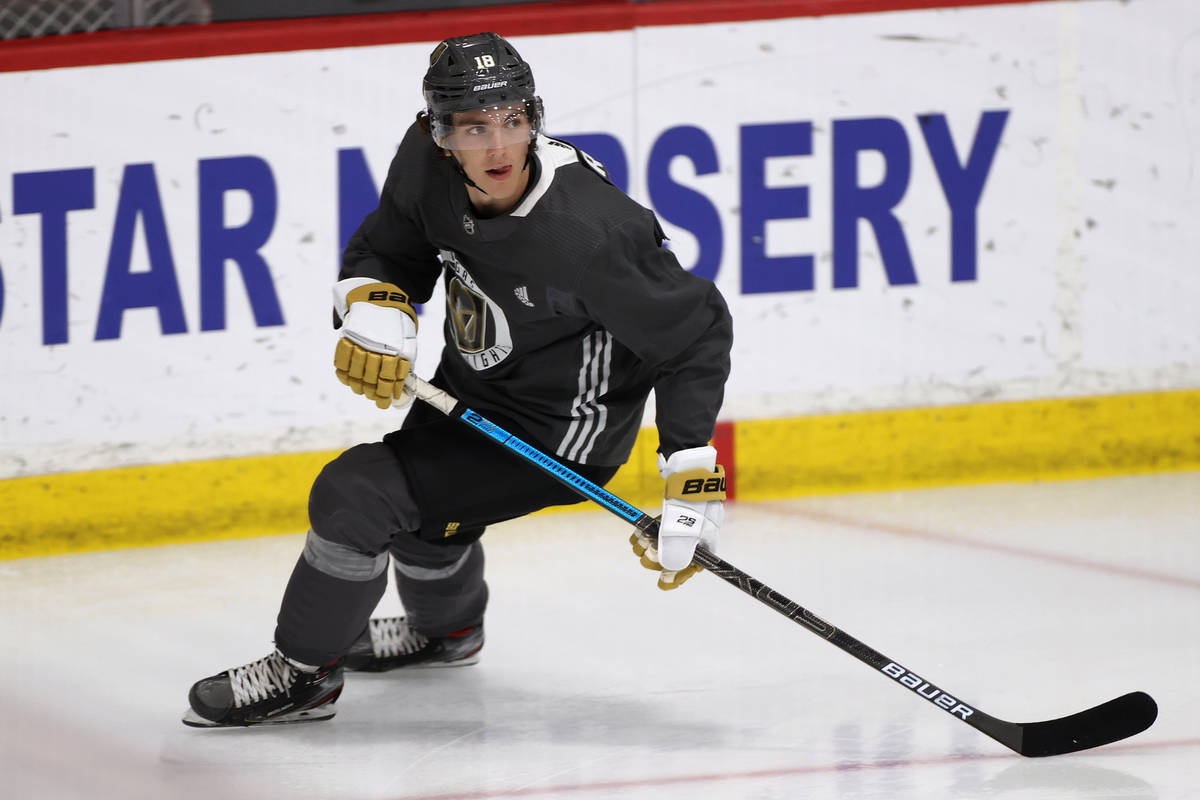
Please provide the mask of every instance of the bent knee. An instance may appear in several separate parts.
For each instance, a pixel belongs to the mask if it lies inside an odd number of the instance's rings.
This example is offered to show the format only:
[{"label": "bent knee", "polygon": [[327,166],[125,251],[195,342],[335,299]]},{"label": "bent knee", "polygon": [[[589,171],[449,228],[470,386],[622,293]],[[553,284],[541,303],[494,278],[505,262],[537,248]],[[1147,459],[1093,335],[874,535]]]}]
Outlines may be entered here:
[{"label": "bent knee", "polygon": [[308,507],[310,524],[321,538],[372,553],[384,552],[391,536],[398,532],[419,527],[419,516],[406,478],[398,461],[390,449],[381,443],[356,445],[326,465],[317,476],[310,491]]}]

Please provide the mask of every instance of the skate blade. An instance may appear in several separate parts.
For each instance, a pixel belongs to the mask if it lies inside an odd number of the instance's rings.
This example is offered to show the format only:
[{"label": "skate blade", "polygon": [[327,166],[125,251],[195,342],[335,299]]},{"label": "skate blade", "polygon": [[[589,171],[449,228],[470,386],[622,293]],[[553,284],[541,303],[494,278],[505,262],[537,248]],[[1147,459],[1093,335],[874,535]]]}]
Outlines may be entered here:
[{"label": "skate blade", "polygon": [[397,668],[395,669],[399,670],[435,669],[453,668],[472,665],[478,663],[480,659],[478,651],[461,659],[450,661],[418,663]]},{"label": "skate blade", "polygon": [[449,668],[472,665],[480,662],[480,654],[478,650],[473,653],[460,659],[446,662],[438,662],[418,665],[414,665],[418,668]]},{"label": "skate blade", "polygon": [[240,723],[227,723],[215,722],[199,716],[193,709],[189,708],[182,717],[183,724],[193,727],[202,728],[238,728],[297,723],[326,720],[332,718],[336,713],[335,704],[330,703],[315,708],[298,711],[259,721]]},{"label": "skate blade", "polygon": [[417,670],[451,668],[473,665],[480,661],[480,652],[476,652],[461,659],[447,662],[425,662],[400,666],[381,667],[361,666],[353,666],[348,664],[344,667],[345,671],[363,674],[381,674],[389,672],[410,671]]}]

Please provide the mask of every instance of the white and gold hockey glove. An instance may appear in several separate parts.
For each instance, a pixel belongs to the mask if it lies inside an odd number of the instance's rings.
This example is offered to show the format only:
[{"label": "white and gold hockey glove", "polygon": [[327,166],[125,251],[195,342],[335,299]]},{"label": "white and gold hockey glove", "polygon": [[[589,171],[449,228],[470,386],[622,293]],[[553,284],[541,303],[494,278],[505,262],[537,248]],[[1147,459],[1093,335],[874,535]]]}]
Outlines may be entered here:
[{"label": "white and gold hockey glove", "polygon": [[339,379],[356,393],[368,397],[381,409],[405,405],[413,399],[404,389],[404,382],[417,355],[417,318],[406,293],[393,284],[369,278],[349,278],[337,282],[333,287],[335,310],[341,320],[340,335],[335,352],[335,368]]},{"label": "white and gold hockey glove", "polygon": [[633,534],[629,542],[645,568],[659,571],[658,588],[665,590],[675,589],[703,568],[692,562],[696,546],[702,543],[715,554],[718,545],[723,517],[726,484],[724,468],[716,464],[716,450],[710,445],[676,452],[666,459],[659,455],[659,472],[666,482],[657,543],[640,532]]}]

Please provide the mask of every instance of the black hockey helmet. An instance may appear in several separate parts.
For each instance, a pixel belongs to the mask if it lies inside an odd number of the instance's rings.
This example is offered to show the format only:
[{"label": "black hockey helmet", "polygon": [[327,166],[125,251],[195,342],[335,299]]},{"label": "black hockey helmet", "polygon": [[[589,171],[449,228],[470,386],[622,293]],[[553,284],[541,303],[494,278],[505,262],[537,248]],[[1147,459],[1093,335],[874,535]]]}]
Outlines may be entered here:
[{"label": "black hockey helmet", "polygon": [[486,32],[447,39],[439,44],[430,55],[430,63],[422,84],[433,140],[440,146],[445,146],[453,130],[452,120],[454,112],[515,108],[521,108],[529,120],[531,141],[540,130],[543,122],[542,100],[537,96],[532,70],[510,43],[496,33]]}]

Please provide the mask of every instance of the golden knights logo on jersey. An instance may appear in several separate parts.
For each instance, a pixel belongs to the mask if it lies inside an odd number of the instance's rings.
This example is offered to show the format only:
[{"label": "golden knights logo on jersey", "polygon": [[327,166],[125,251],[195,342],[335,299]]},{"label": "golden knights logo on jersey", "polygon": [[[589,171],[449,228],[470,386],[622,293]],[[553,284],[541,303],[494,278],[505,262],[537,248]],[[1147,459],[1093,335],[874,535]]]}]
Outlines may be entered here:
[{"label": "golden knights logo on jersey", "polygon": [[440,258],[448,273],[446,296],[447,316],[460,356],[477,372],[497,365],[512,353],[513,347],[508,321],[502,309],[485,294],[452,250],[440,250]]},{"label": "golden knights logo on jersey", "polygon": [[485,349],[487,329],[487,308],[483,296],[466,288],[460,279],[456,277],[449,281],[447,301],[447,312],[451,320],[458,349],[464,353],[477,353]]}]

